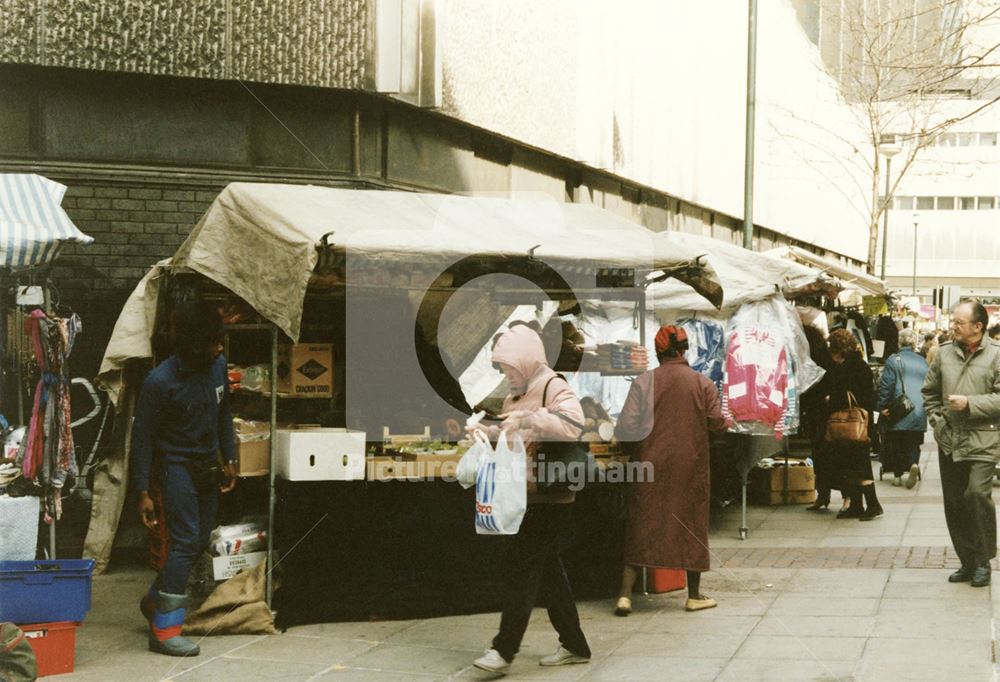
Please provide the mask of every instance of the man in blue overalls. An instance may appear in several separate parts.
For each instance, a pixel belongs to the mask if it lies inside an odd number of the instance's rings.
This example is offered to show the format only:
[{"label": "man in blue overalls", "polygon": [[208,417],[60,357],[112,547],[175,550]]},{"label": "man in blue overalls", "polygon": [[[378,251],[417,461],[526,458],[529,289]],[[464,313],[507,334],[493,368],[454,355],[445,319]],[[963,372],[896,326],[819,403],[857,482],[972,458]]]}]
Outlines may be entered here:
[{"label": "man in blue overalls", "polygon": [[[180,635],[185,615],[186,587],[194,562],[207,545],[218,507],[219,492],[227,492],[235,486],[236,466],[232,417],[229,403],[226,360],[222,353],[223,324],[217,311],[205,302],[192,301],[178,304],[173,316],[172,336],[176,352],[149,373],[140,392],[132,433],[132,479],[140,495],[139,512],[144,525],[152,529],[158,523],[149,490],[151,475],[160,483],[167,526],[171,541],[165,566],[139,606],[150,623],[149,650],[173,656],[197,656],[201,648]],[[217,452],[222,454],[224,466],[220,468]]]}]

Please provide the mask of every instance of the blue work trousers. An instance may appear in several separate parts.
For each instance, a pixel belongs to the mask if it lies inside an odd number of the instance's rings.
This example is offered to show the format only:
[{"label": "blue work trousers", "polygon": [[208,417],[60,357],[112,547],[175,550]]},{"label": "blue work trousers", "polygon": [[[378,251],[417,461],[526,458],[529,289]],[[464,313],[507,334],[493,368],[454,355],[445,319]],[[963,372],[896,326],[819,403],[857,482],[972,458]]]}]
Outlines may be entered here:
[{"label": "blue work trousers", "polygon": [[171,539],[167,560],[160,576],[160,588],[163,592],[180,595],[185,593],[191,571],[195,562],[209,542],[210,533],[214,527],[219,503],[219,489],[215,486],[199,491],[193,482],[188,468],[184,464],[168,463],[164,465],[162,493],[167,525]]}]

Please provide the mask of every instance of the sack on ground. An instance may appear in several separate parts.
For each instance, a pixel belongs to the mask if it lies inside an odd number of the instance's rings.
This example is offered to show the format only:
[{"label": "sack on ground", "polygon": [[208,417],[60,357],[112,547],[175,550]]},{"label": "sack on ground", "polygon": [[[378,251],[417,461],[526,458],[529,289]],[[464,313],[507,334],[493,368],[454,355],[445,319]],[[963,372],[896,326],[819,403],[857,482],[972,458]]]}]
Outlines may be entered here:
[{"label": "sack on ground", "polygon": [[518,531],[527,507],[526,448],[520,434],[515,434],[511,440],[506,431],[500,435],[495,449],[481,458],[476,478],[476,507],[475,522],[477,535],[515,535]]}]

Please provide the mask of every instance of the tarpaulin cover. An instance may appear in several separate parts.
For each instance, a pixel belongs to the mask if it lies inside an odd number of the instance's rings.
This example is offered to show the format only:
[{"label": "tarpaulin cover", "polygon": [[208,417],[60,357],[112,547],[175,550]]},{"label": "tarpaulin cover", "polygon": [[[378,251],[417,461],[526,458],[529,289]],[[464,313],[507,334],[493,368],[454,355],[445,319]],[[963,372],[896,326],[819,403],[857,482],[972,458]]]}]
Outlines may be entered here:
[{"label": "tarpaulin cover", "polygon": [[317,247],[325,235],[350,255],[369,257],[382,262],[411,262],[427,255],[437,260],[479,255],[524,258],[530,254],[548,264],[567,263],[605,268],[665,269],[671,271],[718,307],[722,303],[723,291],[710,265],[697,263],[701,252],[603,209],[592,206],[545,201],[273,184],[231,183],[220,194],[172,259],[175,264],[198,272],[236,293],[293,339],[298,340],[304,295],[318,258]]}]

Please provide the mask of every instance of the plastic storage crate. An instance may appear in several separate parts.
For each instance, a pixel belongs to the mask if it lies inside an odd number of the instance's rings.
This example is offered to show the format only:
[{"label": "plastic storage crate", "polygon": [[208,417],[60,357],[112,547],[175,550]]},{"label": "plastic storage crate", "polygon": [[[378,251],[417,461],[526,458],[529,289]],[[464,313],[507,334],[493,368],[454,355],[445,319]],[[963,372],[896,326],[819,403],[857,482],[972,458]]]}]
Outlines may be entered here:
[{"label": "plastic storage crate", "polygon": [[39,677],[73,672],[75,655],[75,639],[77,624],[73,622],[52,622],[54,623],[28,624],[20,626],[35,654],[38,673]]},{"label": "plastic storage crate", "polygon": [[20,561],[0,561],[0,621],[9,621],[18,624],[48,623],[69,621],[76,622],[82,621],[90,607],[91,595],[91,579],[94,563],[92,559],[76,560]]}]

